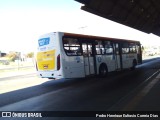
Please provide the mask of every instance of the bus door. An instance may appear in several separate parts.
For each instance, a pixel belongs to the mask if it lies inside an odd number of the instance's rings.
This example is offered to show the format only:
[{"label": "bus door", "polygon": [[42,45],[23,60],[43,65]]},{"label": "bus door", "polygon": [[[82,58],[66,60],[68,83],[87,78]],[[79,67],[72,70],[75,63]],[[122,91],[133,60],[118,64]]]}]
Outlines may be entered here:
[{"label": "bus door", "polygon": [[142,64],[142,51],[140,43],[136,45],[137,53],[137,55],[138,63]]},{"label": "bus door", "polygon": [[115,60],[115,64],[116,68],[115,66],[116,70],[120,70],[122,67],[122,57],[120,49],[120,45],[118,43],[114,43],[113,45],[114,49]]},{"label": "bus door", "polygon": [[85,74],[86,76],[89,75],[95,74],[95,62],[94,55],[95,57],[94,52],[93,48],[94,49],[93,43],[91,43],[85,42],[87,43],[82,43],[82,47],[84,59],[84,64]]}]

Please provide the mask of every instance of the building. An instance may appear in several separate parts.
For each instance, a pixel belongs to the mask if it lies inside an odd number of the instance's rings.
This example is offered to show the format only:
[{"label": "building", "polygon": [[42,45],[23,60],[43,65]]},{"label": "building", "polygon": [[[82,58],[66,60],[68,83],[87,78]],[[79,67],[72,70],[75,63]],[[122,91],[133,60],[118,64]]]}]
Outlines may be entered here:
[{"label": "building", "polygon": [[3,57],[7,55],[7,54],[0,51],[0,57]]}]

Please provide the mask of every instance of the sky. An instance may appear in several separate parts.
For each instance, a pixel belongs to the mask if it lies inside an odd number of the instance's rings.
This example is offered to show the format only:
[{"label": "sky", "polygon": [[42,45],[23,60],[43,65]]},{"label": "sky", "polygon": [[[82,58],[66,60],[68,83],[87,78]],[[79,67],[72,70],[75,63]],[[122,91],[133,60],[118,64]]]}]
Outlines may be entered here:
[{"label": "sky", "polygon": [[77,33],[93,35],[100,36],[118,38],[128,39],[141,41],[142,44],[149,45],[153,44],[154,45],[160,44],[160,38],[152,34],[147,34],[139,31],[117,23],[111,21],[103,18],[84,11],[80,9],[81,4],[73,0],[0,0],[0,51],[10,51],[27,52],[31,52],[37,50],[37,45],[38,37],[44,34],[57,31]]}]

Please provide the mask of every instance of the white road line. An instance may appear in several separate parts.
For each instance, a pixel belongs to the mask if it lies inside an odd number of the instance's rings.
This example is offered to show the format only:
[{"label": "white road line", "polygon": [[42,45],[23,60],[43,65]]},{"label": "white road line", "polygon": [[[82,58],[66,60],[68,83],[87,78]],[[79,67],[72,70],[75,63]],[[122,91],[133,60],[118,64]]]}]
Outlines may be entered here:
[{"label": "white road line", "polygon": [[[123,111],[129,111],[133,110],[140,101],[141,99],[142,101],[143,97],[147,95],[153,87],[160,79],[160,73],[159,75],[145,86],[139,93],[135,96],[134,97],[122,110]],[[147,79],[147,81],[151,78],[154,74],[152,76]],[[156,73],[159,72],[158,70]]]},{"label": "white road line", "polygon": [[[158,81],[160,78],[160,73],[159,76],[158,74],[156,78],[149,83],[148,82],[147,86],[142,89],[134,98],[132,97],[133,94],[137,92],[137,90],[142,88],[143,85],[147,82],[154,76],[158,73],[160,72],[160,70],[157,71],[144,81],[140,84],[133,90],[130,92],[125,96],[121,98],[118,102],[108,109],[108,111],[116,111],[114,110],[118,111],[116,110],[121,111],[128,111],[130,110],[131,112],[135,104],[136,106],[138,103],[150,90]],[[133,98],[132,100],[132,101],[129,102],[126,106],[122,108],[122,104],[125,104],[124,101],[127,102],[126,100],[129,99],[127,98]],[[138,98],[137,97],[137,96],[142,96]]]}]

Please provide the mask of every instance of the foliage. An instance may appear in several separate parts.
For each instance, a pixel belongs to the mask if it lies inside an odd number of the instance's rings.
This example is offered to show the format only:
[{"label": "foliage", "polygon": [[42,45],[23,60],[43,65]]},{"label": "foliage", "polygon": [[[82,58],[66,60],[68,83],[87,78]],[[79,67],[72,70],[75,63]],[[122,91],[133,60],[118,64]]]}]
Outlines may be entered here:
[{"label": "foliage", "polygon": [[[5,57],[7,57],[10,61],[21,60],[25,58],[33,58],[34,56],[34,52],[30,52],[26,54],[23,54],[19,52],[12,51],[8,53]],[[23,56],[23,57],[22,58],[22,56]]]},{"label": "foliage", "polygon": [[10,61],[16,61],[14,60],[19,59],[19,53],[17,52],[12,52],[14,51],[10,52],[5,56],[8,57]]},{"label": "foliage", "polygon": [[27,54],[27,58],[33,58],[34,56],[34,52],[31,52]]}]

